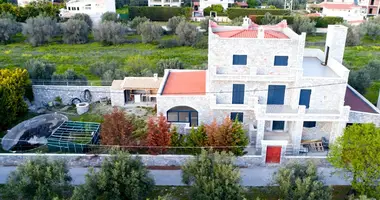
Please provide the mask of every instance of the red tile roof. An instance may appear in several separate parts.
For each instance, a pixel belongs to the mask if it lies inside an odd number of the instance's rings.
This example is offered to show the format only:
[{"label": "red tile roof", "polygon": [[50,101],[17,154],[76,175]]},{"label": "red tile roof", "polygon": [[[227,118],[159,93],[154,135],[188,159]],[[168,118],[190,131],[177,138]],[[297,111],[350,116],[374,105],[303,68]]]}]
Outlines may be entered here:
[{"label": "red tile roof", "polygon": [[248,7],[248,4],[245,2],[235,2],[238,6],[243,7]]},{"label": "red tile roof", "polygon": [[356,111],[365,112],[374,113],[378,114],[378,112],[374,109],[366,102],[356,94],[348,87],[347,86],[345,97],[345,101],[344,105],[350,106],[351,108],[351,110]]},{"label": "red tile roof", "polygon": [[200,71],[178,71],[170,72],[168,76],[163,90],[162,95],[205,95],[206,91],[206,72],[207,71],[204,70]]},{"label": "red tile roof", "polygon": [[[229,38],[257,38],[258,32],[258,30],[231,30],[233,31],[228,31],[216,32],[215,34],[219,35],[220,37]],[[272,30],[265,30],[264,33],[264,38],[271,38],[284,39],[288,39],[288,36],[281,32]]]},{"label": "red tile roof", "polygon": [[326,2],[322,2],[322,3],[314,5],[313,6],[317,7],[321,7],[329,9],[352,9],[354,7],[359,7],[353,3],[340,3]]}]

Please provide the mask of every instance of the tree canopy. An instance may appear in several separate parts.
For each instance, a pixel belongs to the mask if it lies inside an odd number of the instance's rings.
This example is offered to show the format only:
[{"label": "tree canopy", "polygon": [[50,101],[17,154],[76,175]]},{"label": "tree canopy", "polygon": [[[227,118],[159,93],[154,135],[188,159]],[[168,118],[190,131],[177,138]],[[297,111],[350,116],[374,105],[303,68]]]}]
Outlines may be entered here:
[{"label": "tree canopy", "polygon": [[335,167],[349,173],[351,176],[346,178],[352,178],[351,183],[353,188],[362,194],[364,194],[371,197],[380,198],[380,187],[377,182],[380,178],[380,157],[378,151],[380,147],[380,129],[376,128],[374,124],[355,124],[346,128],[343,135],[337,139],[335,143],[331,145],[331,149],[328,158],[329,162]]}]

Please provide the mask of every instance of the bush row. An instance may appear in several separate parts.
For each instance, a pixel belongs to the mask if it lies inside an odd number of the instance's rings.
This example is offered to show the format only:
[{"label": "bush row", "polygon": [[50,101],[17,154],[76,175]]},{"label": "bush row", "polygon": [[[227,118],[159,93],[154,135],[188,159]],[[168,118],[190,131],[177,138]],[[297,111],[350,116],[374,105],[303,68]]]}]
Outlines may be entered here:
[{"label": "bush row", "polygon": [[189,7],[144,7],[133,6],[129,7],[129,17],[132,19],[138,16],[142,17],[146,17],[153,21],[167,21],[171,18],[175,16],[185,16],[186,18],[190,18],[191,16],[191,8]]},{"label": "bush row", "polygon": [[[309,17],[311,20],[312,21],[316,22],[316,27],[319,28],[328,28],[326,27],[330,24],[334,24],[343,23],[343,18],[341,17]],[[262,24],[262,20],[264,17],[264,15],[250,15],[249,17],[254,23],[258,24]],[[294,16],[278,16],[279,18],[287,20],[288,25],[289,24],[293,24],[294,18]]]},{"label": "bush row", "polygon": [[27,19],[31,17],[35,17],[41,14],[43,14],[46,16],[50,16],[50,17],[58,19],[60,6],[54,5],[48,2],[47,3],[41,2],[33,2],[23,7],[14,5],[9,3],[6,3],[0,4],[0,14],[9,13],[16,17],[17,22],[25,22],[26,20]]},{"label": "bush row", "polygon": [[289,15],[290,13],[290,11],[289,10],[279,9],[263,9],[245,8],[228,8],[227,11],[227,16],[231,19],[242,16],[243,17],[251,15],[265,15],[265,13],[269,13],[273,15]]}]

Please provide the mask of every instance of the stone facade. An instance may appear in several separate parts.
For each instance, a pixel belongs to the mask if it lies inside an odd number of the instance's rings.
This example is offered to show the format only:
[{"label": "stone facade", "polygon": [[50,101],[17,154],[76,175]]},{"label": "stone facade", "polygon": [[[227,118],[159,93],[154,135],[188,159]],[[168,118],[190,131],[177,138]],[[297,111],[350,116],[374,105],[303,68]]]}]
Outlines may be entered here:
[{"label": "stone facade", "polygon": [[[305,42],[306,34],[298,35],[289,28],[267,27],[259,27],[257,31],[269,29],[281,32],[286,35],[287,39],[265,38],[259,36],[251,38],[239,37],[221,37],[215,32],[237,29],[241,30],[251,25],[246,18],[242,27],[232,27],[214,26],[209,28],[208,69],[206,73],[206,94],[201,96],[194,96],[160,95],[166,81],[162,82],[157,99],[158,111],[165,114],[170,109],[177,106],[188,106],[197,110],[199,123],[209,123],[214,119],[220,123],[226,116],[230,116],[231,112],[243,112],[243,125],[249,132],[251,143],[256,145],[256,149],[261,148],[261,154],[265,159],[267,146],[282,146],[282,158],[289,146],[293,148],[294,154],[298,155],[302,139],[320,139],[325,136],[332,142],[342,133],[349,116],[350,107],[344,106],[344,102],[349,70],[342,65],[340,58],[344,52],[344,43],[342,48],[341,44],[345,37],[347,29],[343,26],[329,26],[328,39],[327,43],[330,48],[331,54],[327,65],[322,65],[326,56],[320,49],[305,49]],[[268,97],[268,90],[270,85],[285,85],[284,105],[267,105]],[[244,104],[232,104],[232,93],[234,84],[244,84]],[[310,89],[311,91],[309,107],[299,105],[301,89]],[[233,55],[246,55],[247,61],[245,65],[233,65]],[[288,56],[288,66],[275,66],[275,56]],[[285,126],[283,131],[272,131],[273,121],[284,121]],[[316,121],[317,126],[313,128],[304,128],[304,121]],[[170,72],[166,71],[164,80]],[[308,57],[306,64],[303,60]]]},{"label": "stone facade", "polygon": [[[100,167],[105,158],[109,157],[111,155],[103,154],[98,155],[82,154],[0,154],[0,166],[15,166],[19,165],[23,163],[29,159],[33,159],[38,156],[46,156],[52,160],[56,160],[60,159],[65,160],[67,165],[70,167]],[[190,159],[195,157],[191,155],[140,155],[132,155],[132,157],[140,157],[145,166],[174,166],[178,167],[183,165]],[[264,166],[263,157],[261,156],[245,155],[247,156],[236,157],[234,162],[236,166],[247,168],[253,168],[257,166]],[[307,156],[284,156],[281,164],[285,164],[293,162],[302,162],[311,161],[317,164],[317,166],[327,166],[329,165],[326,160],[326,157],[315,157],[315,158]]]},{"label": "stone facade", "polygon": [[63,104],[67,105],[71,104],[71,99],[76,98],[83,99],[84,93],[85,90],[89,90],[91,94],[92,98],[92,102],[100,101],[100,99],[106,97],[111,99],[110,86],[66,86],[44,85],[32,85],[33,89],[34,101],[36,105],[42,105],[42,102],[46,102],[45,103],[53,101],[57,97],[61,97]]}]

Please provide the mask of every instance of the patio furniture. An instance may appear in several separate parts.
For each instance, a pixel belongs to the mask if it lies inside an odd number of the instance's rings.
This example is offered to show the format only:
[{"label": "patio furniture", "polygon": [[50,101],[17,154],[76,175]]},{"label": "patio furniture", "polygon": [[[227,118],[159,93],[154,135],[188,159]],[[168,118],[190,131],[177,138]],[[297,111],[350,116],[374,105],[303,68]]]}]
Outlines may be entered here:
[{"label": "patio furniture", "polygon": [[323,152],[324,150],[324,148],[322,144],[322,140],[302,140],[301,143],[303,145],[309,145],[310,147],[310,151],[314,151]]},{"label": "patio furniture", "polygon": [[329,141],[324,137],[322,137],[321,141],[322,139],[322,146],[326,149],[330,148],[329,147]]},{"label": "patio furniture", "polygon": [[299,153],[308,153],[309,151],[309,149],[307,145],[302,145],[300,148]]}]

